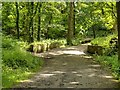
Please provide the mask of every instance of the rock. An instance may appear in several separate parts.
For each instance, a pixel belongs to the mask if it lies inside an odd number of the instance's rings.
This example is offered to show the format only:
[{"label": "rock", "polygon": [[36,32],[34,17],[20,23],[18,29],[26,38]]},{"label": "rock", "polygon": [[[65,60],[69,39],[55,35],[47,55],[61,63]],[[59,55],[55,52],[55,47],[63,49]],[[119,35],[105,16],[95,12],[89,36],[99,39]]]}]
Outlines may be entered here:
[{"label": "rock", "polygon": [[53,42],[55,43],[51,43],[49,48],[51,49],[60,47],[60,43],[58,42]]},{"label": "rock", "polygon": [[92,54],[96,54],[101,55],[103,54],[103,47],[101,46],[97,46],[93,45],[95,46],[91,45],[88,45],[87,52]]}]

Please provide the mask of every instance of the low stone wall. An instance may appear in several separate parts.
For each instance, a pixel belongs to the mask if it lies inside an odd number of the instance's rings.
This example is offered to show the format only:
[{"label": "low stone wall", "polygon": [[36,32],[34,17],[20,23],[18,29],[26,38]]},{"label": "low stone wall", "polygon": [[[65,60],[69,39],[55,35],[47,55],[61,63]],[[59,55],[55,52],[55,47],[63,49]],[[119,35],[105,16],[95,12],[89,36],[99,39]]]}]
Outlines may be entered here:
[{"label": "low stone wall", "polygon": [[101,46],[92,45],[88,45],[87,52],[92,54],[96,54],[101,55],[103,54],[103,47]]}]

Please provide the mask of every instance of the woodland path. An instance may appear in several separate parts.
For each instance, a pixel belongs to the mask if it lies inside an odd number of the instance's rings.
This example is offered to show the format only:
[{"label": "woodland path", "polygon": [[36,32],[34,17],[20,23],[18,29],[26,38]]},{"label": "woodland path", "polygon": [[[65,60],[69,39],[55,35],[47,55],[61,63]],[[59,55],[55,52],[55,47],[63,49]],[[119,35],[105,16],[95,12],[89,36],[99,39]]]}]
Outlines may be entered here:
[{"label": "woodland path", "polygon": [[42,57],[46,60],[46,62],[43,68],[30,79],[28,80],[26,80],[15,87],[36,88],[118,88],[120,84],[118,85],[117,81],[112,77],[110,71],[104,68],[95,61],[92,57],[85,53],[86,49],[87,49],[87,45],[81,45],[79,46],[75,46],[59,49],[55,49],[51,50],[48,52],[40,54],[36,54],[37,56]]}]

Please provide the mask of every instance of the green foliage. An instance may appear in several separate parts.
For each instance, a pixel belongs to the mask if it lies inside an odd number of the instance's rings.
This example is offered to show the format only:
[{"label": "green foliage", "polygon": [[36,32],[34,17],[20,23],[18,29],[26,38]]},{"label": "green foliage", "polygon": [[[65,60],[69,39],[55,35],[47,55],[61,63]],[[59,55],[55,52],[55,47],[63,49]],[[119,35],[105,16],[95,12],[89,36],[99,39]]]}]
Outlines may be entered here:
[{"label": "green foliage", "polygon": [[104,56],[95,56],[97,61],[98,61],[103,65],[109,67],[112,71],[114,76],[118,79],[120,79],[119,72],[118,58],[118,55],[106,56],[102,55]]},{"label": "green foliage", "polygon": [[3,63],[6,65],[15,69],[20,67],[29,68],[35,68],[35,67],[40,65],[40,67],[42,63],[40,59],[39,61],[39,58],[33,56],[29,53],[25,51],[21,50],[18,48],[14,49],[16,50],[3,50],[3,56],[2,54]]},{"label": "green foliage", "polygon": [[30,75],[33,71],[28,70],[24,68],[13,69],[13,68],[6,66],[3,64],[2,65],[2,87],[7,88],[11,88],[12,86],[18,84],[16,83],[26,79],[30,77]]},{"label": "green foliage", "polygon": [[72,44],[75,46],[79,45],[81,42],[81,38],[76,38],[72,40]]},{"label": "green foliage", "polygon": [[109,35],[106,37],[99,37],[91,41],[92,46],[93,45],[97,45],[101,46],[105,48],[109,48],[110,47],[109,43],[110,45],[110,40],[115,37],[117,37],[117,34],[112,34],[114,35]]},{"label": "green foliage", "polygon": [[110,43],[110,42],[112,38],[117,38],[117,34],[112,34],[114,35],[109,35],[105,37],[99,37],[91,41],[91,44],[101,46],[104,48],[104,55],[100,56],[95,56],[96,60],[98,61],[103,65],[108,67],[112,70],[113,74],[116,78],[116,79],[120,79],[119,73],[119,69],[118,66],[119,68],[118,63],[118,57],[116,48],[115,47],[114,49],[115,45],[114,43],[112,47]]},{"label": "green foliage", "polygon": [[[21,43],[16,40],[13,39],[4,35],[3,34],[2,40],[3,38],[2,49],[2,81],[3,87],[11,87],[16,81],[26,79],[29,75],[28,73],[35,71],[36,69],[41,67],[43,65],[43,61],[39,58],[34,56],[30,53],[25,51],[23,48],[25,44],[26,43],[21,42]],[[20,47],[21,46],[23,47]]]},{"label": "green foliage", "polygon": [[17,42],[17,41],[12,39],[12,38],[9,37],[11,36],[6,36],[2,34],[2,48],[11,49],[12,49],[16,46]]},{"label": "green foliage", "polygon": [[[31,26],[29,26],[32,19],[30,18],[33,17],[34,21],[33,19],[34,24],[33,27],[34,31],[33,32],[34,40],[38,39],[37,38],[38,30],[38,16],[39,14],[41,19],[40,22],[40,38],[44,38],[47,37],[53,39],[63,38],[66,37],[68,25],[68,13],[69,9],[68,7],[68,3],[64,2],[40,2],[38,5],[38,2],[34,2],[33,7],[34,5],[33,12],[34,10],[34,15],[32,15],[32,10],[30,2],[21,2],[18,4],[19,10],[19,22],[20,38],[22,38],[24,40],[29,41],[30,38],[29,33],[31,34],[32,30],[28,31]],[[92,36],[92,28],[90,31],[89,28],[96,24],[98,28],[96,29],[95,30],[97,35],[99,35],[99,33],[102,33],[100,29],[100,28],[105,27],[106,29],[102,30],[105,32],[109,32],[108,30],[114,29],[113,28],[115,24],[116,26],[116,6],[115,2],[92,2],[88,3],[84,2],[75,2],[75,36],[80,35],[84,35]],[[16,7],[14,2],[3,2],[2,9],[2,22],[3,20],[2,28],[7,34],[11,34],[17,36],[16,23]],[[40,3],[40,14],[38,11],[39,5]]]}]

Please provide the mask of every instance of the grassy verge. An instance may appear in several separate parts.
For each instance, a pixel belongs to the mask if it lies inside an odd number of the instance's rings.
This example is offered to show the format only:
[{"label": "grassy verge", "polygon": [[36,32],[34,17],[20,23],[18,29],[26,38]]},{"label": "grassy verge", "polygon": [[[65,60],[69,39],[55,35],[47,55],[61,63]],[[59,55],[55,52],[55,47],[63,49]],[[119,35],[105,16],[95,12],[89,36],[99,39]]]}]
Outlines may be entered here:
[{"label": "grassy verge", "polygon": [[118,63],[118,55],[107,56],[103,55],[104,56],[94,56],[95,58],[98,62],[111,70],[114,77],[118,80],[120,80],[119,72]]},{"label": "grassy verge", "polygon": [[[119,70],[118,63],[118,57],[117,52],[118,51],[114,50],[114,48],[111,48],[110,44],[110,40],[115,37],[117,38],[117,34],[112,34],[114,35],[109,35],[105,37],[99,37],[91,41],[91,44],[101,46],[104,48],[105,48],[103,52],[105,54],[101,55],[96,55],[94,56],[98,62],[99,62],[106,67],[110,68],[114,77],[119,80],[120,80]],[[115,48],[115,50],[116,49],[118,48]],[[112,54],[107,54],[110,53]]]},{"label": "grassy verge", "polygon": [[35,72],[42,67],[43,63],[44,63],[42,59],[38,57],[34,56],[30,53],[24,50],[21,46],[25,46],[24,43],[21,43],[16,40],[11,38],[12,37],[8,37],[3,35],[2,40],[2,87],[5,88],[9,88],[13,87],[16,83],[29,78],[31,75],[31,74]]}]

